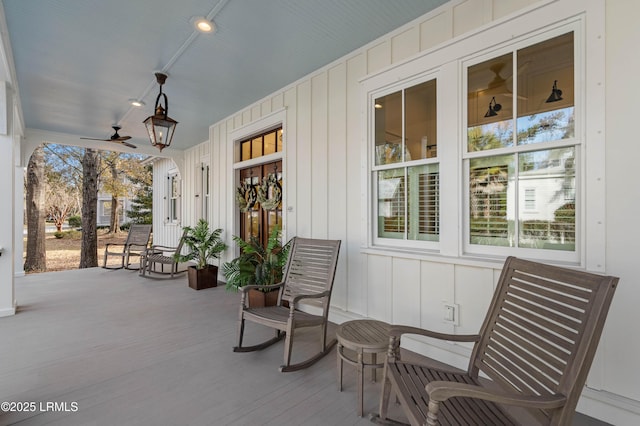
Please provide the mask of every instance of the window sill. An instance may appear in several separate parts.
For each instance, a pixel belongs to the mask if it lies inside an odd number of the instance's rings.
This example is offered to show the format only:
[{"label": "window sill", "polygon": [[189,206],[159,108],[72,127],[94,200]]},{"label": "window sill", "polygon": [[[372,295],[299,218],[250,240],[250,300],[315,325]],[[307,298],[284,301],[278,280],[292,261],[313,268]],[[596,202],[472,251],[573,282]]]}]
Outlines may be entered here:
[{"label": "window sill", "polygon": [[362,247],[360,251],[363,254],[379,256],[385,256],[397,258],[425,261],[440,263],[461,265],[488,268],[501,268],[504,262],[505,257],[493,256],[482,257],[472,256],[447,256],[433,250],[401,249],[403,248],[376,246],[378,247]]},{"label": "window sill", "polygon": [[[404,259],[408,259],[433,262],[435,263],[452,264],[466,266],[486,268],[501,269],[507,256],[508,255],[493,255],[465,254],[458,256],[450,256],[441,254],[434,250],[407,249],[385,246],[376,246],[372,247],[362,247],[359,251],[363,254],[375,256],[383,256]],[[530,259],[541,263],[569,268],[585,270],[583,266],[576,262],[558,261],[554,261],[546,259],[536,259],[530,258]],[[518,257],[526,257],[513,254],[511,255]]]}]

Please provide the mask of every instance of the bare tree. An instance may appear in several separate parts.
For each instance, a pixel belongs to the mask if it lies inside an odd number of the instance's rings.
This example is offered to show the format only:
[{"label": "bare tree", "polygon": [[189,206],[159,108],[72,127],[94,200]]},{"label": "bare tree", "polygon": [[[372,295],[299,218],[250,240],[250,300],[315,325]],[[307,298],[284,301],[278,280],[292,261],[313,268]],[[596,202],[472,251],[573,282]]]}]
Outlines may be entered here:
[{"label": "bare tree", "polygon": [[27,249],[26,258],[24,266],[25,271],[46,271],[45,222],[45,158],[43,145],[39,145],[33,153],[29,161],[27,170],[26,189],[27,231]]},{"label": "bare tree", "polygon": [[82,220],[82,229],[81,256],[79,268],[86,268],[98,266],[97,248],[98,244],[97,233],[97,206],[98,184],[98,172],[100,160],[99,153],[92,149],[85,149],[82,161],[83,175]]},{"label": "bare tree", "polygon": [[47,215],[54,221],[57,231],[61,231],[63,225],[69,216],[79,211],[78,198],[78,188],[74,185],[65,181],[64,177],[58,173],[50,172],[47,175],[47,182],[46,199],[45,203]]},{"label": "bare tree", "polygon": [[140,162],[141,158],[137,155],[106,151],[108,152],[101,152],[102,156],[103,169],[100,174],[101,190],[111,195],[110,229],[109,233],[116,233],[120,232],[120,219],[119,214],[125,206],[120,206],[120,198],[131,194],[138,188],[139,182],[148,172]]}]

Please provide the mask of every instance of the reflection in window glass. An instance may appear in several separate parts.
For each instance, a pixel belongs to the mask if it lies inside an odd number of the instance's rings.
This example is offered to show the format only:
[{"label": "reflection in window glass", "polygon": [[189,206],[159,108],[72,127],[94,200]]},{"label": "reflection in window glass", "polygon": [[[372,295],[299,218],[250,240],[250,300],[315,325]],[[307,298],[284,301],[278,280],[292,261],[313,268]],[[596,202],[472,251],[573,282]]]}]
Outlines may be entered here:
[{"label": "reflection in window glass", "polygon": [[[573,147],[532,152],[519,154],[518,187],[524,198],[518,212],[519,228],[519,246],[523,247],[562,250],[575,250],[575,151]],[[528,209],[526,196],[528,188],[535,188],[535,197],[534,202],[537,209]]]},{"label": "reflection in window glass", "polygon": [[406,206],[405,197],[405,183],[404,168],[381,171],[378,174],[378,235],[382,237],[393,238],[404,238],[405,232],[405,210]]},{"label": "reflection in window glass", "polygon": [[277,133],[274,132],[264,135],[264,155],[266,155],[271,154],[276,152],[276,134]]},{"label": "reflection in window glass", "polygon": [[485,158],[474,159],[470,161],[469,183],[469,204],[470,240],[471,244],[476,244],[500,246],[513,246],[514,219],[515,213],[513,200],[514,194],[512,182],[515,175],[515,155],[504,155]]},{"label": "reflection in window glass", "polygon": [[252,147],[251,148],[251,158],[255,158],[259,157],[263,155],[263,142],[262,137],[258,137],[258,138],[253,139],[251,143]]},{"label": "reflection in window glass", "polygon": [[438,164],[423,165],[382,171],[378,172],[378,235],[382,237],[413,240],[439,241],[439,173]]},{"label": "reflection in window glass", "polygon": [[416,166],[408,168],[408,188],[407,192],[408,204],[408,224],[407,231],[409,240],[420,240],[439,241],[439,169],[438,164],[430,164],[428,165]]},{"label": "reflection in window glass", "polygon": [[282,129],[278,129],[280,130],[277,130],[277,146],[276,150],[277,152],[281,152],[283,149],[283,133]]},{"label": "reflection in window glass", "polygon": [[574,37],[572,32],[522,49],[517,52],[518,70],[518,115],[517,128],[518,144],[526,144],[563,139],[574,137]]},{"label": "reflection in window glass", "polygon": [[251,143],[250,141],[246,141],[242,143],[241,144],[241,161],[247,160],[252,158],[251,155]]},{"label": "reflection in window glass", "polygon": [[468,152],[479,151],[513,146],[513,55],[510,53],[473,66],[468,68],[468,113],[467,117],[468,129]]},{"label": "reflection in window glass", "polygon": [[403,132],[402,125],[402,92],[398,92],[379,98],[375,100],[375,165],[393,164],[404,161],[402,137]]},{"label": "reflection in window glass", "polygon": [[436,107],[436,80],[431,80],[424,83],[405,89],[405,139],[410,159],[417,159],[432,158],[437,156]]},{"label": "reflection in window glass", "polygon": [[562,109],[519,117],[517,120],[518,136],[518,144],[522,145],[543,142],[552,141],[574,137],[574,107],[568,107]]}]

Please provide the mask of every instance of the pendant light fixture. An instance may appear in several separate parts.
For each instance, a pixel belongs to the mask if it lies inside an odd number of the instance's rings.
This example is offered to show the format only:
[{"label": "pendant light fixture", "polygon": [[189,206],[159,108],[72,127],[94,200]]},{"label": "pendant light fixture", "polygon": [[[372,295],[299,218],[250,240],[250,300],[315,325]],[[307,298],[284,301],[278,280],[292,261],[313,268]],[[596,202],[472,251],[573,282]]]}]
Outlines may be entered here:
[{"label": "pendant light fixture", "polygon": [[[162,87],[166,80],[167,75],[158,71],[155,75],[160,88],[160,92],[156,99],[154,110],[154,114],[145,119],[144,122],[152,145],[156,147],[161,151],[166,147],[170,146],[178,122],[168,116],[168,97],[162,92]],[[161,96],[164,100],[164,108],[161,103]]]},{"label": "pendant light fixture", "polygon": [[550,103],[559,101],[563,99],[562,96],[562,90],[558,89],[557,86],[557,80],[554,80],[554,82],[550,96],[547,98],[546,103]]},{"label": "pendant light fixture", "polygon": [[499,115],[496,113],[500,111],[502,106],[496,102],[495,97],[492,97],[492,98],[489,104],[488,110],[484,116],[486,118],[493,117]]}]

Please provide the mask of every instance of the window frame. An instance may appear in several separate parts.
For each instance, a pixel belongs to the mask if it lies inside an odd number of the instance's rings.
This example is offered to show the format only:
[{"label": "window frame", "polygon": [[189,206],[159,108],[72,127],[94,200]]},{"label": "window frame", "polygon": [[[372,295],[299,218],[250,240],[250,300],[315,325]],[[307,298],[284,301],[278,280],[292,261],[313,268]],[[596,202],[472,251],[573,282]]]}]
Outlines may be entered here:
[{"label": "window frame", "polygon": [[[166,200],[166,207],[167,211],[166,218],[166,224],[179,225],[181,220],[181,203],[182,187],[181,189],[182,181],[179,172],[175,171],[170,171],[167,175],[167,185],[166,189],[167,193]],[[177,186],[177,194],[174,198],[173,189],[174,181]]]},{"label": "window frame", "polygon": [[[370,191],[369,214],[371,226],[368,230],[370,237],[371,245],[381,247],[388,247],[404,249],[415,249],[429,251],[438,251],[440,246],[441,230],[441,205],[439,202],[437,214],[437,227],[439,231],[435,241],[417,239],[413,240],[407,238],[408,218],[409,217],[407,179],[409,175],[408,168],[419,166],[430,166],[435,165],[438,169],[438,197],[440,197],[441,189],[440,180],[441,148],[441,115],[438,104],[441,93],[440,70],[436,69],[427,71],[404,81],[394,83],[368,93],[367,103],[368,121],[367,153],[368,163],[367,171]],[[411,88],[430,81],[436,81],[436,153],[434,157],[377,165],[376,161],[375,138],[375,103],[376,99],[401,91],[401,103],[403,107],[401,116],[402,122],[402,139],[405,134],[406,116],[404,108],[406,91]],[[405,229],[403,238],[393,238],[381,236],[378,228],[379,212],[378,189],[378,173],[385,170],[403,169],[405,180],[404,210],[405,214]]]},{"label": "window frame", "polygon": [[[585,141],[583,88],[579,87],[579,83],[582,79],[585,65],[581,47],[583,43],[584,34],[578,22],[573,22],[551,29],[541,30],[536,34],[503,43],[499,46],[460,60],[462,92],[460,110],[460,147],[462,167],[462,200],[460,213],[463,224],[461,238],[462,255],[489,257],[514,255],[529,258],[575,264],[580,263],[583,255],[585,234],[583,219],[585,210],[584,195],[582,188],[586,167],[582,153]],[[467,134],[468,124],[468,99],[467,92],[469,67],[511,53],[514,61],[518,51],[565,34],[573,31],[574,69],[574,134],[571,138],[528,144],[516,144],[512,146],[480,151],[469,151]],[[471,159],[497,157],[503,155],[513,155],[516,169],[518,168],[517,160],[520,153],[575,147],[575,203],[576,207],[575,226],[575,247],[573,251],[533,248],[472,244],[470,236],[470,190],[469,183],[470,163]],[[513,202],[517,209],[525,194],[518,194],[518,180],[514,183],[516,195]],[[516,122],[518,116],[516,96],[513,101],[514,138],[517,133]],[[517,62],[514,67],[514,94],[517,86]],[[519,237],[517,229],[520,225],[515,219],[515,239]]]},{"label": "window frame", "polygon": [[[449,262],[461,262],[476,265],[492,265],[503,260],[506,255],[517,255],[551,263],[581,267],[596,272],[606,272],[606,181],[605,147],[606,143],[605,52],[605,12],[603,3],[566,2],[561,4],[553,3],[515,15],[423,51],[405,61],[395,63],[361,78],[361,129],[364,136],[360,139],[361,161],[362,210],[361,214],[362,252],[366,254]],[[574,188],[566,188],[579,199],[576,209],[582,209],[576,221],[576,251],[570,260],[557,259],[558,250],[526,249],[479,253],[465,251],[465,218],[468,187],[464,182],[468,173],[462,160],[463,152],[469,157],[482,154],[466,153],[466,108],[463,104],[466,89],[463,85],[462,61],[469,61],[482,55],[489,57],[498,56],[494,51],[518,44],[525,47],[568,32],[574,31],[574,48],[575,132],[581,143],[576,153],[576,183]],[[402,86],[417,76],[438,72],[438,157],[440,161],[440,236],[439,249],[435,251],[403,244],[398,245],[380,244],[374,238],[375,217],[374,212],[376,201],[371,169],[372,121],[372,98],[381,95],[386,88]],[[547,145],[539,144],[538,149],[553,148],[554,141]]]}]

